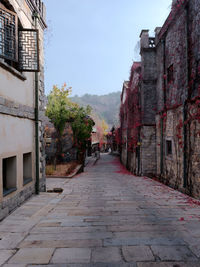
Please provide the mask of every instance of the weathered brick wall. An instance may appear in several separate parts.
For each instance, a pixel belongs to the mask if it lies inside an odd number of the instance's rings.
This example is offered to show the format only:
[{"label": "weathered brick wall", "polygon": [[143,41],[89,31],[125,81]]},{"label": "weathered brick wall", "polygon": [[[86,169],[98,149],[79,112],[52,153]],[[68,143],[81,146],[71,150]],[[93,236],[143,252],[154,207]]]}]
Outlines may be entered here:
[{"label": "weathered brick wall", "polygon": [[[184,151],[183,146],[183,138],[184,140],[182,123],[183,121],[183,107],[179,107],[179,108],[171,110],[168,110],[164,119],[164,142],[163,146],[164,150],[164,171],[163,175],[165,180],[167,184],[169,184],[175,188],[183,188],[183,155]],[[172,142],[172,153],[171,155],[167,155],[166,141],[168,140]]]},{"label": "weathered brick wall", "polygon": [[142,124],[150,125],[155,124],[156,106],[156,85],[155,81],[143,81],[141,89],[141,94],[142,112]]},{"label": "weathered brick wall", "polygon": [[121,149],[120,158],[123,165],[126,166],[127,162],[127,125],[127,118],[128,116],[127,111],[128,113],[127,106],[127,98],[128,82],[124,82],[122,91],[121,100],[120,115],[121,139]]},{"label": "weathered brick wall", "polygon": [[[176,5],[174,4],[172,11],[162,28],[156,28],[156,47],[150,45],[149,39],[148,30],[143,30],[141,34],[141,60],[142,78],[140,90],[140,99],[142,120],[140,137],[141,141],[140,154],[141,165],[140,170],[141,174],[147,175],[156,173],[166,184],[197,197],[200,196],[200,111],[199,107],[200,87],[200,0],[186,0]],[[128,153],[128,166],[132,172],[137,172],[137,161],[136,152]],[[127,163],[127,151],[124,147],[123,154],[123,161]],[[161,174],[161,161],[162,163],[162,173]],[[193,114],[190,113],[192,109]]]},{"label": "weathered brick wall", "polygon": [[[200,124],[198,120],[194,119],[189,122],[187,126],[187,130],[188,148],[187,158],[188,164],[188,189],[191,194],[196,197],[200,197]],[[188,108],[192,113],[192,110],[195,114],[197,111],[197,106],[193,104],[189,104]]]},{"label": "weathered brick wall", "polygon": [[188,8],[189,17],[189,63],[191,79],[190,84],[191,82],[191,96],[194,97],[200,94],[198,87],[199,87],[198,71],[200,58],[200,37],[199,39],[200,33],[200,1],[198,0],[190,0],[189,3],[189,10]]},{"label": "weathered brick wall", "polygon": [[140,168],[142,176],[143,175],[155,175],[156,171],[156,127],[154,126],[142,126],[141,129],[141,137],[142,135],[141,144],[141,164]]},{"label": "weathered brick wall", "polygon": [[[122,130],[122,141],[123,143],[121,157],[122,163],[132,172],[136,174],[149,175],[155,175],[156,171],[156,135],[155,126],[156,104],[156,53],[154,39],[149,37],[148,31],[144,30],[141,34],[141,63],[135,62],[132,67],[131,72],[129,86],[127,93],[127,98],[125,102],[125,109],[120,110],[124,112],[123,121],[121,124]],[[140,149],[140,143],[142,144]]]},{"label": "weathered brick wall", "polygon": [[164,46],[163,42],[159,42],[156,47],[156,68],[157,78],[156,83],[157,81],[156,88],[156,108],[157,112],[163,110],[164,106],[164,56],[163,49],[164,51]]},{"label": "weathered brick wall", "polygon": [[141,61],[142,75],[142,79],[145,81],[154,80],[157,78],[156,71],[156,52],[155,48],[151,48],[141,47]]},{"label": "weathered brick wall", "polygon": [[[140,138],[141,142],[140,155],[140,174],[145,175],[156,175],[156,129],[155,125],[156,107],[157,98],[156,95],[156,83],[157,75],[156,54],[156,50],[154,46],[154,39],[152,44],[150,44],[152,39],[151,40],[146,32],[142,32],[141,37],[141,64],[142,74],[141,72],[142,79],[140,91],[141,97],[141,127]],[[143,41],[146,40],[146,42]]]},{"label": "weathered brick wall", "polygon": [[[182,106],[172,109],[171,108],[183,104],[187,96],[187,38],[186,11],[183,9],[172,23],[167,32],[157,44],[157,100],[157,111],[163,111],[162,115],[157,115],[156,120],[156,144],[157,166],[157,175],[167,184],[175,188],[182,189],[183,187],[183,169],[184,171],[183,162],[183,125],[179,128],[180,122],[183,124],[183,107]],[[167,154],[167,141],[170,141],[172,145],[172,154]],[[173,66],[173,80],[169,81],[169,74],[168,70],[170,66]],[[161,158],[163,158],[163,172],[161,175]],[[163,134],[161,127],[161,119],[163,122]],[[166,95],[166,101],[164,104],[164,92]],[[163,149],[163,153],[161,156],[161,145]],[[161,139],[161,133],[163,137],[163,145]]]},{"label": "weathered brick wall", "polygon": [[125,120],[124,120],[121,125],[122,131],[121,150],[121,161],[124,166],[126,166],[127,158],[127,126],[125,122]]},{"label": "weathered brick wall", "polygon": [[[143,47],[141,44],[141,67],[142,71],[141,73],[142,77],[141,90],[140,88],[141,100],[141,106],[142,124],[154,124],[155,122],[156,106],[156,79],[157,75],[156,70],[156,52],[155,48],[149,48]],[[141,40],[145,37],[141,36]]]},{"label": "weathered brick wall", "polygon": [[136,152],[132,152],[131,154],[130,152],[130,171],[134,174],[138,174],[138,159],[136,155]]},{"label": "weathered brick wall", "polygon": [[[187,152],[188,174],[188,190],[190,194],[196,197],[200,197],[200,134],[200,113],[198,100],[192,104],[188,103],[188,117],[189,121],[187,125]],[[190,0],[188,9],[189,29],[189,41],[188,45],[189,53],[189,58],[188,60],[190,80],[189,83],[189,97],[191,92],[191,98],[200,97],[200,37],[200,1],[196,0]],[[189,113],[192,114],[192,118],[190,119]]]},{"label": "weathered brick wall", "polygon": [[[182,104],[187,97],[187,45],[186,22],[186,12],[184,8],[177,18],[172,24],[166,35],[165,42],[165,49],[166,67],[165,71],[166,75],[168,71],[167,71],[169,67],[173,65],[173,81],[171,82],[166,81],[167,86],[166,91],[166,100],[167,108],[178,104]],[[164,78],[168,79],[168,75]]]},{"label": "weathered brick wall", "polygon": [[160,120],[161,122],[161,117],[160,115],[156,115],[156,174],[159,178],[161,174],[161,125]]},{"label": "weathered brick wall", "polygon": [[139,129],[141,122],[141,113],[139,105],[140,94],[140,90],[139,86],[140,82],[141,64],[138,62],[134,62],[131,71],[129,86],[126,95],[126,99],[124,103],[124,120],[122,124],[123,128],[123,140],[124,144],[122,150],[122,161],[124,165],[129,170],[134,173],[136,172],[137,161],[136,156],[136,152],[138,144],[139,133]]},{"label": "weathered brick wall", "polygon": [[123,146],[122,144],[121,157],[121,161],[124,166],[126,166],[127,162],[127,151],[126,144],[124,144]]},{"label": "weathered brick wall", "polygon": [[[200,14],[200,2],[195,0],[188,1],[188,7],[183,5],[177,9],[177,14],[172,21],[168,20],[168,27],[162,26],[166,31],[162,35],[162,39],[158,42],[156,47],[157,53],[157,111],[163,110],[162,114],[156,117],[157,136],[156,140],[157,162],[157,174],[162,176],[164,182],[176,188],[184,191],[196,197],[200,197],[200,169],[199,150],[200,144],[199,131],[200,127],[198,118],[194,119],[189,112],[191,104],[189,104],[190,97],[199,96],[198,88],[199,84],[198,64],[200,57],[200,40],[199,36]],[[172,145],[172,155],[167,155],[166,141],[171,139]],[[168,68],[173,64],[173,81],[168,82]],[[163,120],[163,155],[161,155],[161,117]],[[184,121],[184,103],[187,99],[187,117]],[[166,105],[163,105],[164,99],[164,82],[166,86]],[[163,157],[163,173],[161,174],[161,157]],[[184,150],[184,143],[187,139],[186,150]],[[184,139],[184,126],[187,130]],[[184,154],[186,157],[186,163],[184,166]],[[186,188],[183,188],[184,184],[184,176],[185,178]],[[162,68],[165,62],[165,70]],[[198,116],[198,110],[196,116]]]}]

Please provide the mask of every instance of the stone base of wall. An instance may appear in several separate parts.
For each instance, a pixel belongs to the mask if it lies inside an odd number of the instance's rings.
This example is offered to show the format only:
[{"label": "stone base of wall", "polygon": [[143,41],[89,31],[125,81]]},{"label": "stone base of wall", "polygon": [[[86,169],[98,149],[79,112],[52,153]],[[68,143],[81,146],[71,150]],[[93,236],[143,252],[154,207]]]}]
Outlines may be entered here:
[{"label": "stone base of wall", "polygon": [[35,191],[34,184],[30,185],[32,186],[28,186],[23,190],[19,192],[14,196],[8,199],[4,200],[3,201],[0,205],[0,220],[2,220],[7,216],[14,210],[18,207],[25,201],[33,195]]},{"label": "stone base of wall", "polygon": [[[160,180],[160,181],[173,188],[182,192],[190,195],[196,198],[200,198],[200,153],[199,149],[200,145],[200,123],[196,120],[192,120],[186,124],[187,132],[187,152],[184,151],[183,116],[183,107],[181,106],[177,108],[172,110],[168,110],[163,120],[163,173],[161,174],[160,164],[161,154],[161,129],[160,124],[161,118],[159,115],[156,117],[157,129],[157,176]],[[184,160],[183,156],[185,152],[186,153],[187,161],[186,172],[187,170],[186,181],[186,188],[184,188]],[[167,155],[166,146],[166,140],[171,140],[172,146],[172,155]],[[192,105],[188,105],[188,109],[192,110]]]},{"label": "stone base of wall", "polygon": [[130,152],[130,171],[135,175],[139,175],[138,164],[138,157],[136,157],[136,152],[132,152],[131,154]]},{"label": "stone base of wall", "polygon": [[[183,187],[184,182],[183,179],[183,153],[184,155],[183,146],[184,139],[183,134],[183,107],[180,106],[174,109],[166,111],[164,116],[157,115],[156,119],[157,129],[157,142],[156,146],[157,150],[157,176],[159,177],[160,181],[169,186],[173,188],[181,191],[185,193],[185,189]],[[171,142],[171,153],[169,153],[167,146],[167,142]],[[162,168],[162,175],[161,172],[161,158],[163,163]],[[163,153],[161,156],[161,146],[163,149]],[[160,128],[163,123],[163,129]],[[163,122],[161,124],[161,118]],[[161,137],[161,131],[163,137]],[[163,144],[161,143],[163,139]]]},{"label": "stone base of wall", "polygon": [[45,177],[41,179],[40,180],[39,191],[42,192],[46,192],[46,178]]},{"label": "stone base of wall", "polygon": [[[187,186],[189,191],[191,195],[197,198],[200,198],[200,124],[199,120],[190,120],[189,126],[188,124],[187,129],[187,137],[188,145],[187,143],[188,151],[187,155],[188,165],[188,173]],[[188,108],[192,114],[198,114],[198,112],[197,105],[192,105],[192,104],[188,106]]]},{"label": "stone base of wall", "polygon": [[140,169],[141,175],[150,176],[154,176],[156,173],[156,127],[154,126],[142,126],[141,131],[141,147],[140,152],[141,164]]}]

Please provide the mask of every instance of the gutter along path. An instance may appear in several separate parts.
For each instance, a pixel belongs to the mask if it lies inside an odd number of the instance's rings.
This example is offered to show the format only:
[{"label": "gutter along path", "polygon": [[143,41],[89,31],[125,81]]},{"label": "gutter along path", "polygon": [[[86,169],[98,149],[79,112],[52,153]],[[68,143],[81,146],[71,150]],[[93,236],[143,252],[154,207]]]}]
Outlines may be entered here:
[{"label": "gutter along path", "polygon": [[78,175],[71,180],[63,179],[47,179],[48,187],[62,187],[64,190],[62,194],[50,193],[42,193],[38,196],[33,197],[4,220],[0,224],[0,265],[6,267],[45,266],[60,267],[69,266],[80,267],[84,266],[113,267],[117,266],[150,267],[195,267],[200,266],[200,207],[198,202],[168,187],[148,178],[134,176],[127,172],[120,164],[118,158],[106,154],[94,165],[89,162],[84,173]]}]

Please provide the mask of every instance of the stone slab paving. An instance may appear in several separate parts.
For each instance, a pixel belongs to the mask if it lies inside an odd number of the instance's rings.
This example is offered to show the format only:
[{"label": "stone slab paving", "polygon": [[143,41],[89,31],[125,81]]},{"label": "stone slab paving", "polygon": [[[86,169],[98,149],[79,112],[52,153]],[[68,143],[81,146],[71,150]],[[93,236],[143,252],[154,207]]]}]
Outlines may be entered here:
[{"label": "stone slab paving", "polygon": [[44,266],[55,267],[87,267],[91,266],[100,267],[200,267],[200,203],[154,180],[144,177],[137,177],[129,173],[121,166],[117,157],[106,154],[93,166],[93,159],[88,163],[84,173],[78,175],[72,179],[47,179],[47,186],[49,190],[59,186],[64,189],[63,194],[49,193],[43,193],[30,199],[0,223],[0,265],[4,267],[27,267],[31,266],[40,267]]}]

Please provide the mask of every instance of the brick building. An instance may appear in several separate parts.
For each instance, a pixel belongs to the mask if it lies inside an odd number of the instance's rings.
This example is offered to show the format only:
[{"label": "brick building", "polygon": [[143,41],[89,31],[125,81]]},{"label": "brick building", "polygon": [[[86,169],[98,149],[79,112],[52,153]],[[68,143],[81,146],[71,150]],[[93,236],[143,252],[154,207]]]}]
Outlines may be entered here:
[{"label": "brick building", "polygon": [[162,28],[156,30],[157,74],[157,114],[156,118],[157,130],[157,175],[168,184],[176,188],[184,191],[194,196],[200,196],[200,143],[199,132],[200,128],[199,121],[199,98],[200,94],[199,90],[200,64],[200,40],[199,36],[200,16],[200,2],[195,0],[190,0],[178,1],[173,1],[171,13],[169,15]]},{"label": "brick building", "polygon": [[0,206],[0,220],[8,214],[36,191],[45,190],[45,161],[43,136],[44,130],[42,122],[44,107],[43,109],[44,89],[44,74],[43,67],[44,63],[43,42],[43,32],[46,27],[45,20],[45,7],[41,1],[29,0],[19,1],[11,0],[1,0],[0,5],[0,109]]},{"label": "brick building", "polygon": [[[145,163],[140,165],[140,170],[139,174],[146,174],[151,173],[160,178],[160,180],[173,187],[196,197],[200,196],[200,106],[200,40],[199,36],[200,22],[200,2],[196,0],[173,0],[171,11],[163,26],[155,29],[155,38],[149,37],[148,30],[143,30],[141,34],[141,82],[140,89],[137,96],[132,96],[140,99],[141,130],[142,132],[138,138],[138,145],[136,149],[140,151],[142,157],[146,156]],[[130,168],[129,160],[132,162],[131,155],[126,154],[125,149],[122,153],[122,162],[135,173],[135,169]],[[130,132],[123,133],[124,143],[131,144],[128,140],[131,136]],[[126,121],[130,108],[124,114],[122,125],[122,132]],[[136,81],[134,75],[130,78],[129,87],[134,83],[132,79]],[[141,152],[146,142],[148,149],[144,150],[143,156]],[[135,114],[131,114],[133,122]],[[146,166],[146,170],[142,170],[142,166]],[[147,135],[149,142],[144,140]],[[129,99],[133,104],[133,99]]]},{"label": "brick building", "polygon": [[127,166],[127,126],[128,122],[127,121],[127,110],[128,112],[127,105],[127,95],[129,86],[129,82],[127,81],[126,80],[123,84],[123,86],[121,96],[120,116],[120,130],[121,136],[120,140],[121,146],[121,161],[124,166]]},{"label": "brick building", "polygon": [[137,62],[134,63],[131,69],[130,81],[124,83],[121,99],[120,117],[121,127],[121,140],[122,144],[121,155],[121,161],[129,170],[138,175],[151,175],[155,173],[156,169],[156,155],[155,144],[156,138],[155,115],[155,109],[151,108],[156,104],[156,100],[155,65],[150,64],[153,58],[155,62],[155,50],[154,43],[149,43],[146,37],[147,36],[146,31],[142,31],[141,36],[142,40],[141,45],[141,55],[142,59],[141,63]]}]

